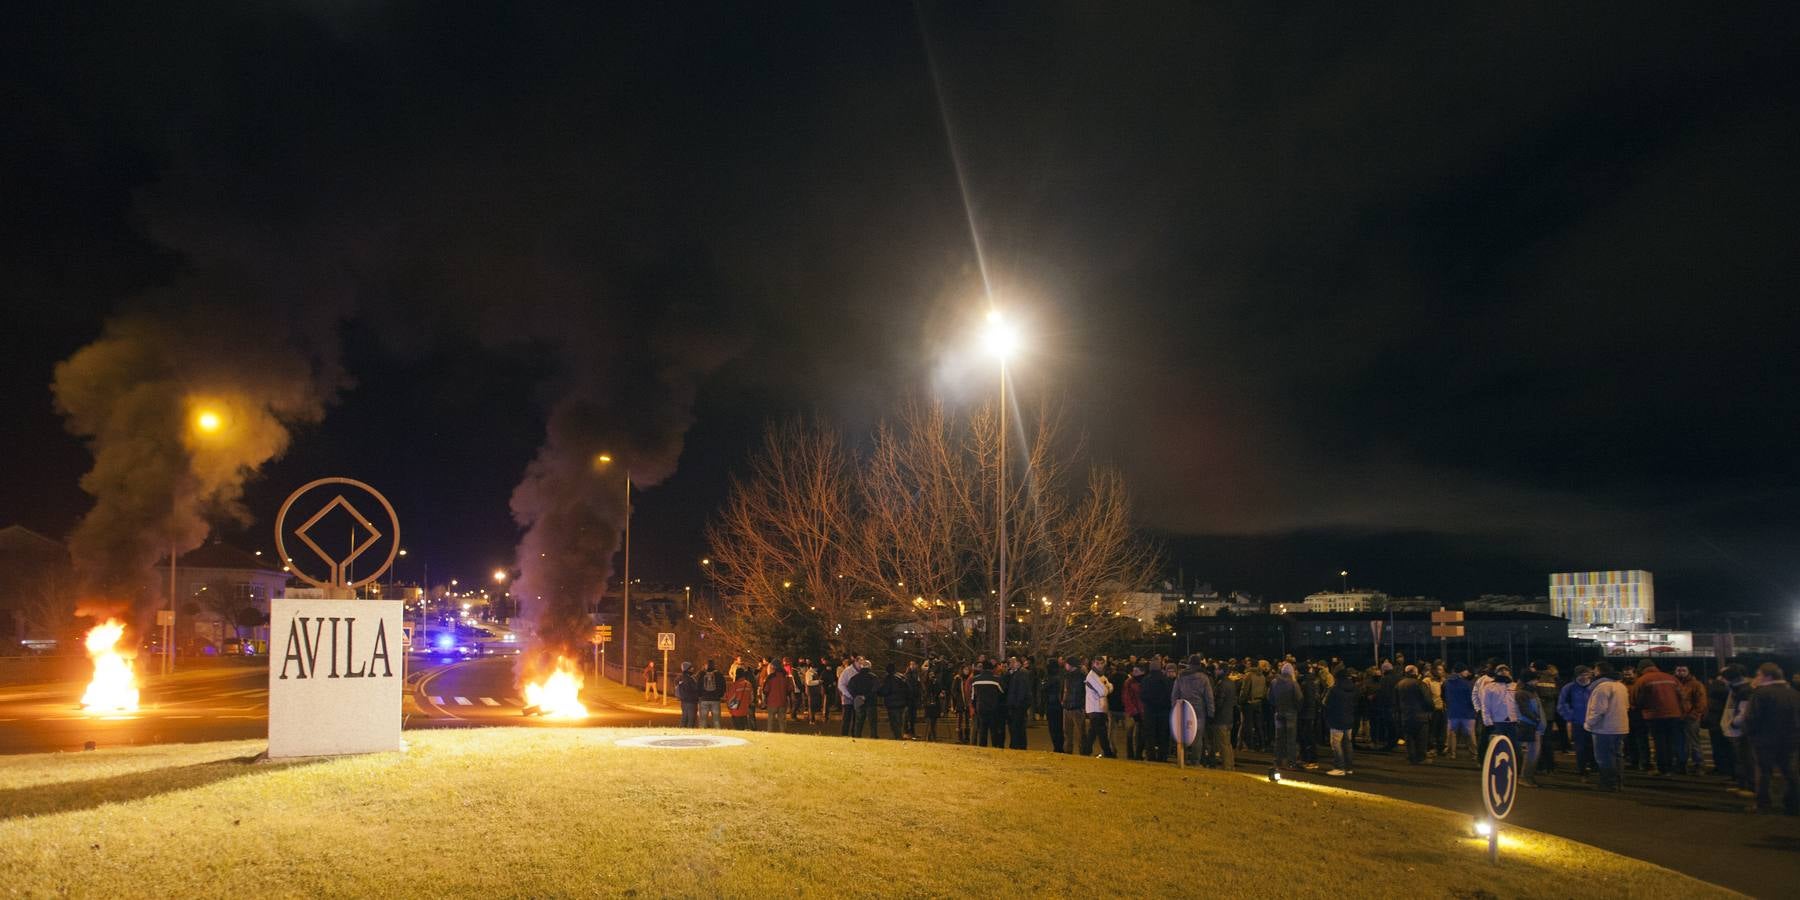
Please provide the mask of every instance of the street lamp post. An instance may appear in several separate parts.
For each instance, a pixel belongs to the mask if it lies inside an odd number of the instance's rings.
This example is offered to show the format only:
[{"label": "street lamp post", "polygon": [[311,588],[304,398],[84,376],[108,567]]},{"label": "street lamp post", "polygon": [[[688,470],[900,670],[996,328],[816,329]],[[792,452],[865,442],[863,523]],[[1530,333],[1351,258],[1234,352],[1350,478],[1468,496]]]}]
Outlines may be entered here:
[{"label": "street lamp post", "polygon": [[1008,585],[1006,524],[1008,487],[1005,474],[1006,451],[1007,359],[1016,348],[1018,341],[1017,332],[1006,323],[997,309],[990,309],[987,315],[988,325],[984,334],[986,349],[999,360],[999,394],[997,488],[998,597],[996,606],[997,632],[997,657],[1003,661],[1006,657],[1006,624],[1009,589]]},{"label": "street lamp post", "polygon": [[[631,583],[630,568],[630,543],[631,497],[632,489],[630,472],[627,468],[624,481],[625,517],[623,528],[623,577],[621,645],[621,685],[629,687],[628,672],[630,663],[629,650],[629,603]],[[609,454],[602,453],[595,458],[598,465],[610,465],[612,458]]]}]

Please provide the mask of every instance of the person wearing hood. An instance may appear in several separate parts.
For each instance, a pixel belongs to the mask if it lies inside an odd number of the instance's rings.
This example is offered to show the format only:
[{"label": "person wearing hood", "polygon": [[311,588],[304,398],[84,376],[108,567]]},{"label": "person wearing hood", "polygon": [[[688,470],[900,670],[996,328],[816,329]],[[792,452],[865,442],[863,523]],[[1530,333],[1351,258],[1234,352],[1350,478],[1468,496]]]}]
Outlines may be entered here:
[{"label": "person wearing hood", "polygon": [[1419,765],[1426,762],[1427,733],[1433,709],[1431,693],[1421,680],[1417,665],[1408,664],[1404,667],[1403,676],[1395,687],[1395,699],[1403,728],[1408,764]]},{"label": "person wearing hood", "polygon": [[[1192,654],[1188,659],[1186,667],[1176,680],[1171,693],[1172,710],[1178,701],[1186,700],[1192,706],[1196,727],[1194,740],[1185,745],[1185,758],[1192,763],[1202,759],[1203,737],[1207,724],[1214,715],[1215,695],[1211,680],[1204,670],[1200,656]],[[1180,735],[1175,735],[1174,740],[1180,740]]]},{"label": "person wearing hood", "polygon": [[1238,681],[1230,676],[1226,663],[1221,661],[1214,664],[1214,712],[1208,721],[1205,733],[1207,744],[1205,758],[1214,765],[1229,770],[1235,768],[1235,748],[1231,737],[1238,701]]},{"label": "person wearing hood", "polygon": [[1559,694],[1556,706],[1560,718],[1567,723],[1570,730],[1570,742],[1575,753],[1577,774],[1584,783],[1595,768],[1594,754],[1591,740],[1585,729],[1586,713],[1593,679],[1592,670],[1586,666],[1576,666],[1574,680],[1564,685]]},{"label": "person wearing hood", "polygon": [[1500,665],[1495,668],[1491,680],[1485,684],[1481,693],[1476,699],[1483,721],[1487,723],[1489,743],[1497,735],[1503,735],[1513,740],[1514,746],[1518,746],[1519,736],[1517,732],[1518,715],[1516,695],[1512,674],[1508,666]]},{"label": "person wearing hood", "polygon": [[676,680],[675,691],[681,710],[681,728],[698,728],[698,708],[700,700],[700,690],[699,685],[693,674],[693,663],[685,660],[680,667],[680,673]]},{"label": "person wearing hood", "polygon": [[1269,683],[1268,704],[1274,720],[1274,767],[1295,770],[1300,768],[1297,757],[1296,734],[1301,696],[1294,667],[1291,663],[1283,662],[1277,674]]},{"label": "person wearing hood", "polygon": [[1620,758],[1623,740],[1629,731],[1628,712],[1630,704],[1629,690],[1615,678],[1615,671],[1610,663],[1602,661],[1595,666],[1582,726],[1592,740],[1594,759],[1599,771],[1599,789],[1603,791],[1622,791]]},{"label": "person wearing hood", "polygon": [[1331,776],[1344,776],[1354,773],[1353,760],[1353,747],[1357,721],[1357,707],[1361,693],[1353,670],[1344,669],[1328,692],[1325,701],[1324,716],[1333,755],[1334,768],[1325,773]]}]

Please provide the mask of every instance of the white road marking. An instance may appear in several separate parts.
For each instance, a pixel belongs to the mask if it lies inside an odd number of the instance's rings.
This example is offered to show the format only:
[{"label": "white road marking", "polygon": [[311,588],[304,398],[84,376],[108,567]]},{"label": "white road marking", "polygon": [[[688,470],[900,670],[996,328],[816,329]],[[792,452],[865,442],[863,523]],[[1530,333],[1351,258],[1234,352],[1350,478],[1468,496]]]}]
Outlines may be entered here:
[{"label": "white road marking", "polygon": [[444,697],[440,696],[430,696],[430,700],[432,704],[441,706],[444,702]]},{"label": "white road marking", "polygon": [[479,699],[485,705],[493,707],[497,707],[501,705],[498,701],[490,697],[483,697]]},{"label": "white road marking", "polygon": [[457,704],[461,706],[471,706],[474,704],[466,697],[458,696],[454,698]]}]

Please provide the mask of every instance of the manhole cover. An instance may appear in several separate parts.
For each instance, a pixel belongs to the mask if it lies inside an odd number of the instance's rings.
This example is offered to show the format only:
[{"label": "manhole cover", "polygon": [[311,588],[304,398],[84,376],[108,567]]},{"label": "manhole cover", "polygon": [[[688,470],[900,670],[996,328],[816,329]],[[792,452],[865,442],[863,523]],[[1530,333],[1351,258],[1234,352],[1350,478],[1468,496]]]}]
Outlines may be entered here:
[{"label": "manhole cover", "polygon": [[702,736],[651,735],[621,739],[614,742],[620,746],[659,749],[699,749],[745,745],[747,742],[740,738],[717,736]]}]

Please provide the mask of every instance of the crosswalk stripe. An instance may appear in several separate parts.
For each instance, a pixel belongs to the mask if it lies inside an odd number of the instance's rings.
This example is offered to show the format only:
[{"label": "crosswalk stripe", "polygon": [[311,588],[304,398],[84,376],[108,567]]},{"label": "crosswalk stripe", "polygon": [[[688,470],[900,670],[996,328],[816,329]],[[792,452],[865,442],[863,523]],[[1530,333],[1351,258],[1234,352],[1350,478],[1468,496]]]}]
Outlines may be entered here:
[{"label": "crosswalk stripe", "polygon": [[458,696],[454,698],[457,704],[463,706],[470,706],[474,704],[466,697]]},{"label": "crosswalk stripe", "polygon": [[482,697],[480,699],[483,704],[492,707],[496,707],[502,705],[497,701],[490,697]]},{"label": "crosswalk stripe", "polygon": [[444,701],[444,697],[440,696],[431,696],[430,701],[435,705],[443,705]]},{"label": "crosswalk stripe", "polygon": [[513,697],[504,698],[508,705],[522,707],[524,702],[519,698]]}]

